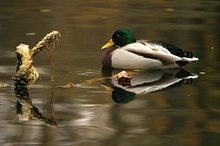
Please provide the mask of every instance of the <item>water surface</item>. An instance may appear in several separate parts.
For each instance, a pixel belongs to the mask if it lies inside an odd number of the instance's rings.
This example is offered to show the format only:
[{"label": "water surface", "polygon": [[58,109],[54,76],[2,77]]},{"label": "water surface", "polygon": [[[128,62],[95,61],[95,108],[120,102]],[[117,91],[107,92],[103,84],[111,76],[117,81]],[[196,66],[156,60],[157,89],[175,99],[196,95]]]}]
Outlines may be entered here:
[{"label": "water surface", "polygon": [[[99,0],[89,1],[73,1],[69,0],[63,1],[41,0],[36,2],[23,0],[13,1],[1,0],[0,5],[0,83],[8,86],[0,88],[0,112],[0,128],[1,132],[0,141],[1,145],[95,145],[119,145],[128,145],[187,146],[203,146],[210,145],[215,146],[220,145],[220,120],[219,63],[219,50],[220,2],[216,0],[172,1],[167,0],[163,1],[159,0],[149,2],[141,0],[133,1],[104,1]],[[125,88],[112,79],[101,80],[101,76],[112,75],[118,71],[103,71],[101,64],[101,48],[110,38],[113,32],[119,28],[127,28],[133,31],[137,39],[162,40],[176,45],[194,53],[200,60],[186,66],[184,69],[199,76],[191,81],[173,79],[172,75],[176,73],[172,71],[166,74],[162,81],[168,83],[177,83],[165,90],[160,89],[155,92],[147,92],[156,88],[152,81],[159,79],[165,73],[157,72],[142,72],[133,79],[134,86],[140,88],[126,88],[127,92],[118,92]],[[48,33],[53,30],[59,30],[62,36],[55,48],[55,82],[50,82],[50,63],[49,54],[46,50],[38,54],[34,59],[34,64],[40,72],[40,79],[28,89],[29,98],[18,99],[14,93],[13,78],[16,67],[16,57],[14,52],[17,45],[24,43],[32,47]],[[47,123],[40,118],[26,116],[23,120],[17,113],[18,101],[29,107],[35,107],[42,116],[59,125],[58,127]],[[112,98],[113,94],[104,87],[103,83],[110,86],[116,91],[116,95],[121,95],[128,97],[124,103],[116,103]],[[70,82],[77,84],[76,88],[59,88]]]}]

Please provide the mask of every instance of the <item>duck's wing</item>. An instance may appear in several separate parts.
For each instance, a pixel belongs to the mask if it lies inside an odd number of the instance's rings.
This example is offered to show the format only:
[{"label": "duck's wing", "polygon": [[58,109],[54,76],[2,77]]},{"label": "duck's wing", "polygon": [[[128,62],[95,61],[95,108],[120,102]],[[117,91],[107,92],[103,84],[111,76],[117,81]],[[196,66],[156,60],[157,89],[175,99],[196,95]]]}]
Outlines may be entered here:
[{"label": "duck's wing", "polygon": [[150,43],[161,46],[168,50],[170,53],[180,57],[186,57],[183,50],[178,47],[175,46],[166,42],[157,40],[148,40],[143,42],[148,43]]},{"label": "duck's wing", "polygon": [[180,57],[192,58],[193,59],[189,59],[193,61],[198,60],[198,58],[195,58],[192,52],[186,51],[184,51],[178,47],[163,41],[157,40],[148,40],[143,42],[148,43],[150,43],[161,46],[167,49],[170,53]]},{"label": "duck's wing", "polygon": [[162,62],[164,64],[168,64],[172,63],[176,61],[182,60],[182,57],[176,55],[171,53],[170,51],[162,46],[157,44],[149,43],[146,41],[138,41],[138,42],[126,45],[126,46],[119,48],[122,49],[136,55],[140,57],[148,58],[149,59],[158,60]]},{"label": "duck's wing", "polygon": [[193,58],[193,54],[189,52],[184,51],[177,47],[171,44],[161,41],[142,40],[140,40],[135,43],[127,45],[124,49],[131,52],[144,57],[153,59],[158,60],[160,60],[163,64],[167,64],[174,63],[174,62],[180,66],[183,66],[187,64],[192,61],[196,61],[199,59],[194,57]]}]

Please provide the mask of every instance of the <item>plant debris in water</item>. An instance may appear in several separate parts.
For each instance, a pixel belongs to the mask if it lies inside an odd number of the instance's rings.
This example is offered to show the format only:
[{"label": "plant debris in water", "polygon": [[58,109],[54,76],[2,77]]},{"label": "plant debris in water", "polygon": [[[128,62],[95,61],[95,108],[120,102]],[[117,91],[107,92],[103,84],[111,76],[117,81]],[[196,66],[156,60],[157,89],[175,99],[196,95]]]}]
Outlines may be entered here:
[{"label": "plant debris in water", "polygon": [[29,49],[29,46],[25,44],[20,44],[20,45],[16,47],[17,60],[17,66],[15,78],[15,82],[17,80],[23,80],[27,85],[31,85],[32,84],[38,79],[39,75],[38,71],[37,70],[33,65],[33,57],[38,53],[44,49],[45,49],[49,50],[50,54],[51,64],[51,80],[54,80],[54,66],[53,55],[55,46],[55,42],[58,41],[58,37],[61,36],[59,32],[57,31],[52,31],[52,32],[46,35],[36,46],[31,49]]},{"label": "plant debris in water", "polygon": [[123,71],[119,72],[119,73],[115,75],[115,77],[118,83],[119,84],[123,86],[131,86],[131,77],[126,71]]},{"label": "plant debris in water", "polygon": [[0,83],[0,88],[3,88],[11,86],[10,85],[6,83]]},{"label": "plant debris in water", "polygon": [[[33,105],[30,97],[29,96],[28,88],[27,87],[35,82],[39,77],[39,73],[32,63],[33,63],[33,57],[38,53],[44,49],[45,49],[49,50],[50,54],[51,66],[51,80],[54,80],[54,64],[53,59],[54,59],[53,55],[55,46],[55,43],[60,35],[61,34],[57,31],[52,31],[52,32],[46,35],[36,46],[29,50],[29,46],[25,44],[20,44],[20,45],[16,47],[17,61],[17,65],[15,79],[14,83],[15,87],[15,95],[17,99],[17,114],[18,118],[22,121],[26,121],[30,118],[35,119],[42,122],[48,126],[57,127],[58,125],[54,119],[53,116],[53,109],[52,105],[53,101],[53,93],[52,95],[50,105],[49,113],[47,117],[44,117],[37,108]],[[2,87],[5,86],[3,83]],[[1,83],[0,86],[1,88]]]}]

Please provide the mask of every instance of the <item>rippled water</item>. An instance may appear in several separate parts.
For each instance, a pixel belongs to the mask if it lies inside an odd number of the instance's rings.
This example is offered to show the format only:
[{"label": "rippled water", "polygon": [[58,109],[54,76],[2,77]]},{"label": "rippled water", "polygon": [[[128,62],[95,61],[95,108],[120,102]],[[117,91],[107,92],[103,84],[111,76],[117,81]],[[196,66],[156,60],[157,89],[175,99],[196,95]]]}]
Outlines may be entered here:
[{"label": "rippled water", "polygon": [[[73,1],[69,0],[61,1],[44,0],[36,1],[13,1],[1,0],[0,5],[0,84],[6,86],[0,88],[0,132],[0,145],[74,145],[78,146],[85,145],[117,145],[129,145],[181,146],[185,145],[200,146],[220,146],[220,122],[219,59],[219,50],[220,2],[216,0],[171,1],[167,0],[145,1],[141,0],[133,1],[104,1],[99,0],[89,1]],[[200,60],[185,67],[186,71],[194,74],[190,80],[185,71],[170,70],[168,71],[132,72],[132,82],[128,86],[119,84],[114,78],[101,78],[112,76],[120,70],[106,70],[101,67],[101,52],[100,47],[108,41],[114,31],[119,28],[128,28],[134,32],[136,38],[145,39],[162,40],[176,45],[194,53]],[[26,91],[30,94],[17,99],[14,92],[13,79],[16,67],[15,47],[21,43],[28,44],[31,48],[48,33],[53,30],[59,30],[62,36],[56,46],[54,55],[55,71],[55,81],[51,82],[49,53],[45,50],[34,57],[34,64],[40,72],[40,79]],[[70,82],[77,85],[73,88],[61,88]],[[20,106],[23,105],[23,113]]]}]

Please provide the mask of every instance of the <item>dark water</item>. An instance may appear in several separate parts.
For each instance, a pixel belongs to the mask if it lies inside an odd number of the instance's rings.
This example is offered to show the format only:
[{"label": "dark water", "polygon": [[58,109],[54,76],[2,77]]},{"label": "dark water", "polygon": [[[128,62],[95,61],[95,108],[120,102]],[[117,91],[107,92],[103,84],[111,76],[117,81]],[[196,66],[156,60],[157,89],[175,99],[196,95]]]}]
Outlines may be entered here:
[{"label": "dark water", "polygon": [[[135,145],[164,146],[220,146],[220,93],[219,88],[220,82],[219,75],[220,19],[220,2],[216,0],[179,0],[175,1],[167,0],[146,1],[142,0],[132,1],[104,1],[99,0],[89,1],[76,1],[72,0],[58,1],[46,0],[32,1],[19,0],[12,1],[0,0],[0,83],[8,87],[0,87],[0,145],[43,145],[110,146],[131,146]],[[113,79],[100,80],[101,76],[110,76],[118,71],[102,70],[101,61],[101,52],[100,47],[108,41],[114,31],[119,28],[128,28],[134,32],[137,38],[144,39],[156,39],[169,42],[194,53],[200,60],[185,67],[187,71],[198,75],[196,79],[172,78],[178,71],[156,72],[139,72],[132,77],[132,83],[130,88],[123,87]],[[40,72],[40,79],[28,89],[29,98],[17,99],[14,93],[13,78],[16,67],[16,57],[14,52],[17,45],[24,43],[32,47],[48,33],[53,30],[59,30],[62,36],[55,50],[55,82],[50,82],[50,63],[49,54],[46,50],[38,54],[34,59],[34,64]],[[59,88],[70,82],[77,84],[76,88]],[[22,104],[26,113],[18,110],[17,100]],[[106,90],[106,84],[115,90],[114,94]],[[52,124],[58,124],[58,127],[51,127]],[[149,92],[157,89],[160,91],[150,93]],[[166,90],[160,88],[169,86]],[[128,97],[120,99],[118,97]],[[36,114],[41,115],[37,118]],[[115,103],[113,99],[119,102]]]}]

